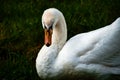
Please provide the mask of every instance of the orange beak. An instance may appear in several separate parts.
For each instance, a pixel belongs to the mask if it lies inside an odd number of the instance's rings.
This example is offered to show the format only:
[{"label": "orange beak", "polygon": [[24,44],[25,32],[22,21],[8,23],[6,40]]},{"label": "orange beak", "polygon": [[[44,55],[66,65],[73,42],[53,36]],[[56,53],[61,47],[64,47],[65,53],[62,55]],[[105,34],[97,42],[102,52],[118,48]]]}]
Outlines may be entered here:
[{"label": "orange beak", "polygon": [[45,44],[48,48],[51,44],[52,42],[52,31],[53,33],[52,29],[48,29],[50,30],[46,29],[44,30],[45,34]]}]

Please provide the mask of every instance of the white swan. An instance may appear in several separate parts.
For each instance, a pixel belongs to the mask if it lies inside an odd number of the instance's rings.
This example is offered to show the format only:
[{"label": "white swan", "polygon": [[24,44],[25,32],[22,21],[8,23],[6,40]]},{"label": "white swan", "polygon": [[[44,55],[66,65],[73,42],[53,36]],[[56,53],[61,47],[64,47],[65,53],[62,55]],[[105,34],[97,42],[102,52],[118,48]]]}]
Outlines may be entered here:
[{"label": "white swan", "polygon": [[63,14],[58,10],[54,8],[50,8],[50,9],[45,10],[42,17],[42,23],[43,27],[45,30],[45,44],[42,48],[38,54],[36,61],[36,66],[37,72],[40,77],[44,79],[59,78],[61,77],[70,75],[71,76],[79,76],[79,74],[83,71],[92,73],[107,74],[120,74],[120,18],[119,18],[110,25],[104,27],[96,30],[81,34],[76,35],[66,42],[67,36],[67,32],[66,23]]}]

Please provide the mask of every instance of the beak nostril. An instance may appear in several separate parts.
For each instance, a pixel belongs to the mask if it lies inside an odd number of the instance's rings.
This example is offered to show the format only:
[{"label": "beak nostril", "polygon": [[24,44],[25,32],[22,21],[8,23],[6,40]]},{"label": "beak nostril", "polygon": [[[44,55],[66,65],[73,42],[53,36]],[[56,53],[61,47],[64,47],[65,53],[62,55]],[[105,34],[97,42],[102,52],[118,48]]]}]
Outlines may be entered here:
[{"label": "beak nostril", "polygon": [[51,44],[47,43],[46,46],[49,47],[50,45]]}]

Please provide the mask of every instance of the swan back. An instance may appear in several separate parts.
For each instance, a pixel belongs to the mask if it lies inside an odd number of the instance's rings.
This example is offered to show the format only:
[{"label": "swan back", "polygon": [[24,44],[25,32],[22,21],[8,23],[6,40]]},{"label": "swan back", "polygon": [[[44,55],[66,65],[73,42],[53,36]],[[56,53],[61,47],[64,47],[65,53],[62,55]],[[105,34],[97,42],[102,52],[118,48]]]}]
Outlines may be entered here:
[{"label": "swan back", "polygon": [[[81,34],[79,34],[73,37],[69,40],[67,42],[64,46],[60,52],[58,56],[59,56],[56,61],[56,66],[58,66],[62,65],[61,68],[61,69],[66,66],[70,66],[78,71],[84,71],[82,70],[89,71],[93,71],[104,74],[108,73],[113,74],[120,74],[120,55],[120,22],[120,18],[119,18],[116,20],[111,24],[99,29],[85,33]],[[71,64],[73,65],[70,65]],[[67,68],[68,70],[68,67]]]}]

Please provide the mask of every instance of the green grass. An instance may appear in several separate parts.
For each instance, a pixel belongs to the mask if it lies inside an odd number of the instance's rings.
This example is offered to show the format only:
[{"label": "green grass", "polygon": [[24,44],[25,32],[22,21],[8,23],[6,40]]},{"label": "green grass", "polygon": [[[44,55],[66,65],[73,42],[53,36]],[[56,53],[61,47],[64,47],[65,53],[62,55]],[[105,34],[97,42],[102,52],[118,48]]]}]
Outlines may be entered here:
[{"label": "green grass", "polygon": [[[37,74],[36,72],[35,65],[35,60],[38,52],[42,46],[43,44],[43,31],[41,23],[41,17],[44,10],[48,8],[53,7],[57,8],[61,11],[62,11],[65,17],[67,23],[68,29],[68,39],[76,34],[89,31],[92,30],[102,27],[111,23],[118,17],[120,16],[120,0],[78,0],[74,1],[58,0],[59,1],[53,0],[49,0],[51,1],[45,0],[0,0],[0,80],[27,80],[25,79],[32,80],[38,80],[40,79]],[[115,80],[116,78],[114,79],[111,78],[111,80]],[[120,80],[119,76],[117,79],[118,80],[119,79]],[[106,79],[102,79],[100,80],[104,80]]]}]

